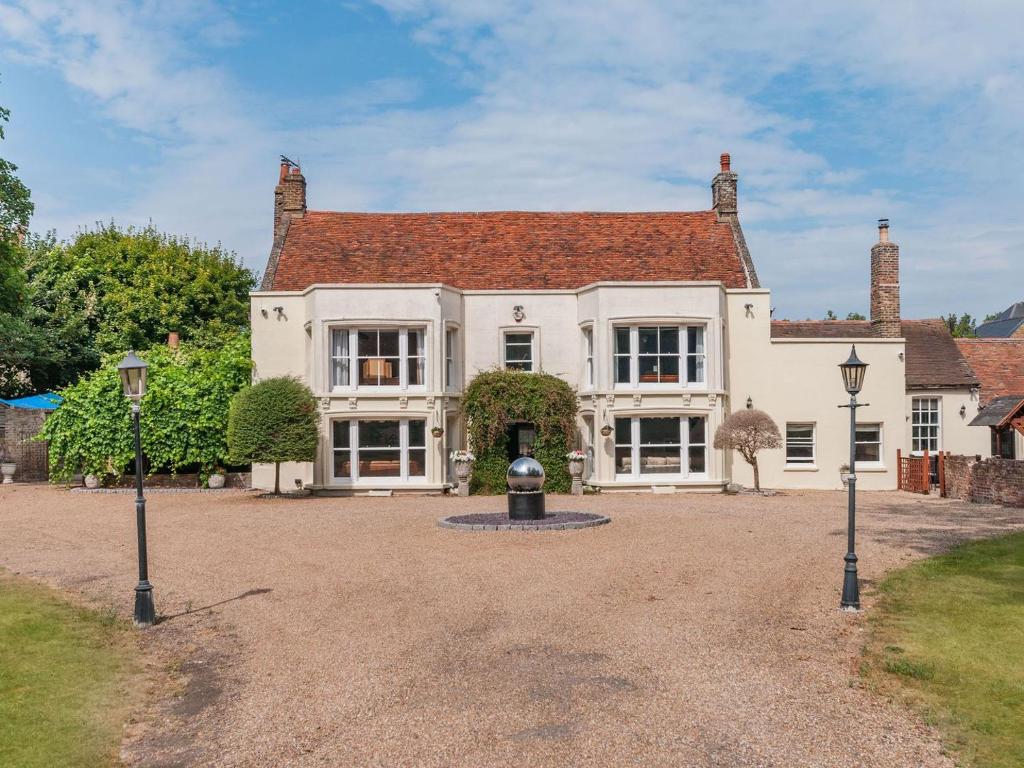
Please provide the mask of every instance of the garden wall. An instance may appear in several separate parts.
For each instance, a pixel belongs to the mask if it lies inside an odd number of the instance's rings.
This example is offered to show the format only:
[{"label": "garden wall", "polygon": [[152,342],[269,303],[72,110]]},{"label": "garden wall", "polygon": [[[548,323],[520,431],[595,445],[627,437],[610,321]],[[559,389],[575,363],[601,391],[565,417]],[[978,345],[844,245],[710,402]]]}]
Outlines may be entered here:
[{"label": "garden wall", "polygon": [[14,478],[15,482],[38,481],[46,481],[48,477],[48,466],[47,445],[46,441],[35,441],[31,439],[38,434],[50,411],[38,409],[15,408],[0,404],[0,439],[4,439],[17,467]]},{"label": "garden wall", "polygon": [[[155,474],[144,478],[144,485],[148,488],[175,488],[192,489],[201,487],[198,473],[180,473],[178,474]],[[246,489],[251,487],[251,472],[226,472],[225,477],[225,487],[232,488]],[[135,476],[130,474],[124,474],[115,482],[104,483],[106,487],[135,488]]]},{"label": "garden wall", "polygon": [[983,460],[976,456],[951,456],[945,456],[946,490],[947,496],[978,503],[993,503],[1007,506],[1024,507],[1024,461],[998,458],[988,458]]}]

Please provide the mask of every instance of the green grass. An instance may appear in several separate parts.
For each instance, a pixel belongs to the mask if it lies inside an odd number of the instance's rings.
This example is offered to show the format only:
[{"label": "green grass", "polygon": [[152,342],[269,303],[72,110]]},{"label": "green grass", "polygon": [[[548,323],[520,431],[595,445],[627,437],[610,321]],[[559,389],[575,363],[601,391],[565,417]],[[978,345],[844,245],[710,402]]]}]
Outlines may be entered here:
[{"label": "green grass", "polygon": [[872,620],[872,640],[868,648],[868,675],[881,689],[902,694],[945,734],[948,747],[961,763],[979,768],[1018,768],[1024,764],[1024,533],[968,544],[890,575],[880,584],[881,602]]},{"label": "green grass", "polygon": [[63,766],[80,768],[116,765],[122,726],[132,701],[127,685],[136,668],[134,640],[127,626],[112,614],[101,614],[67,604],[54,591],[20,580],[0,570],[0,765],[26,768]]}]

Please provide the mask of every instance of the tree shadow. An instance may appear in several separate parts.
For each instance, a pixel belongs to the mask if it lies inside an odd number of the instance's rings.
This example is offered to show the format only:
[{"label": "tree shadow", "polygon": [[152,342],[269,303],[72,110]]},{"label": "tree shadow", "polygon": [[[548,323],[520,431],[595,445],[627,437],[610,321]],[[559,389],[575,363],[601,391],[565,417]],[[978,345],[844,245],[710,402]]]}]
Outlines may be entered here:
[{"label": "tree shadow", "polygon": [[257,588],[245,592],[235,596],[200,607],[187,609],[187,610],[174,614],[158,616],[157,623],[163,623],[180,617],[194,614],[215,608],[231,602],[244,599],[249,597],[267,594],[273,591],[271,588]]}]

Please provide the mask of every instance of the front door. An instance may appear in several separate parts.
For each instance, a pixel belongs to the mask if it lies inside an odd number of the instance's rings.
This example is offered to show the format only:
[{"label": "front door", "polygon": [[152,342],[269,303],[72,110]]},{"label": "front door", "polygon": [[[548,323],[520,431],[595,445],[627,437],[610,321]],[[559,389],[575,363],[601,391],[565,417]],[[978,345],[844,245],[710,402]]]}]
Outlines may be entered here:
[{"label": "front door", "polygon": [[536,439],[536,430],[533,424],[527,423],[517,423],[509,426],[508,435],[508,457],[510,463],[518,458],[522,456],[532,456],[534,443]]}]

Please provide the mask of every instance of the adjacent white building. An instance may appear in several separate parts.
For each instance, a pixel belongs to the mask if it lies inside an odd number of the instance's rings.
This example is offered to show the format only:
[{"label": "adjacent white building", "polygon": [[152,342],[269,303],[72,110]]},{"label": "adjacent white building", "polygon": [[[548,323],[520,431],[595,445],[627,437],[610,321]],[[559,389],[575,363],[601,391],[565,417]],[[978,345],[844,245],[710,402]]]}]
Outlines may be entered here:
[{"label": "adjacent white building", "polygon": [[[869,369],[857,431],[860,487],[896,488],[896,450],[937,449],[974,453],[988,439],[984,431],[965,427],[977,411],[977,384],[941,321],[899,321],[898,250],[883,228],[872,254],[872,321],[806,323],[772,322],[769,291],[761,287],[737,217],[737,179],[725,154],[712,186],[712,207],[707,211],[669,213],[547,213],[525,212],[369,214],[310,211],[306,205],[306,182],[298,168],[283,167],[275,195],[275,240],[261,289],[252,294],[253,354],[256,378],[293,374],[309,384],[322,411],[321,447],[316,463],[282,467],[282,478],[328,492],[439,491],[454,481],[447,457],[453,448],[466,447],[459,409],[463,389],[479,371],[498,368],[548,372],[566,381],[579,395],[578,445],[588,453],[587,482],[608,491],[659,487],[718,492],[727,482],[752,483],[750,468],[736,455],[712,449],[714,431],[730,411],[752,406],[772,414],[786,438],[785,448],[763,454],[761,484],[777,487],[833,488],[840,486],[839,467],[848,459],[848,411],[837,408],[845,399],[837,367],[854,344]],[[521,423],[509,439],[528,452],[532,428]],[[255,466],[252,480],[258,488],[272,483],[272,468]]]}]

